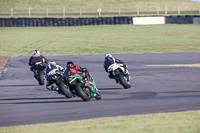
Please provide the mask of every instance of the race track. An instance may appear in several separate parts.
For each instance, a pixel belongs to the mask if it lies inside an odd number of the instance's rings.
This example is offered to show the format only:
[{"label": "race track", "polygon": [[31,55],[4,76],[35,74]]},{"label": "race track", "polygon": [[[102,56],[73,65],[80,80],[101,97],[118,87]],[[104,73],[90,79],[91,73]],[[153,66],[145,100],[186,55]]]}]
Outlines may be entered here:
[{"label": "race track", "polygon": [[7,70],[0,82],[0,126],[7,126],[31,124],[69,121],[95,118],[142,114],[165,112],[175,112],[193,110],[200,110],[200,67],[184,67],[183,65],[177,66],[169,66],[173,64],[200,64],[200,52],[196,52],[192,53],[160,53],[138,54],[112,54],[127,63],[132,78],[131,83],[132,87],[129,89],[123,89],[121,85],[116,84],[114,80],[109,79],[103,67],[104,55],[71,55],[45,56],[49,59],[53,59],[60,65],[64,67],[67,61],[71,60],[80,66],[88,68],[93,76],[97,86],[102,96],[102,100],[98,101],[94,99],[88,102],[84,102],[81,98],[76,97],[76,98],[67,99],[63,96],[52,91],[48,91],[44,86],[39,86],[37,82],[33,77],[33,73],[30,72],[28,64],[29,56],[22,56],[12,57],[7,66]]}]

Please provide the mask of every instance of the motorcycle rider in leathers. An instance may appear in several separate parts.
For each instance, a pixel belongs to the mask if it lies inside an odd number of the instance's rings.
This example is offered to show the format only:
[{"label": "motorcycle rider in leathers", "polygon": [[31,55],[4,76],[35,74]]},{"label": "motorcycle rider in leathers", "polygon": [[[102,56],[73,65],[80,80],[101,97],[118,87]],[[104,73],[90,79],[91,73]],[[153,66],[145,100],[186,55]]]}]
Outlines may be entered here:
[{"label": "motorcycle rider in leathers", "polygon": [[[70,86],[70,84],[68,84],[68,78],[70,75],[74,75],[78,73],[78,72],[82,72],[78,74],[84,79],[85,78],[89,78],[89,71],[85,68],[80,67],[79,65],[75,65],[74,62],[70,61],[68,61],[66,65],[66,69],[63,76],[63,80],[67,86]],[[76,93],[72,91],[73,95],[74,94]]]},{"label": "motorcycle rider in leathers", "polygon": [[35,63],[39,62],[43,63],[42,62],[46,64],[48,63],[48,60],[42,55],[41,55],[39,50],[35,50],[33,55],[30,57],[29,62],[29,66],[31,66],[30,70],[34,72],[34,77],[35,75],[35,67],[36,67]]},{"label": "motorcycle rider in leathers", "polygon": [[[109,53],[107,53],[106,55],[105,53],[105,58],[104,65],[103,63],[106,72],[110,74],[108,76],[110,77],[108,78],[115,79],[113,74],[111,73],[113,72],[108,72],[108,70],[109,66],[115,63],[119,64],[124,67],[126,76],[127,76],[129,82],[130,78],[129,74],[127,70],[127,65],[121,60],[116,58]],[[118,80],[116,79],[117,84],[118,82]]]},{"label": "motorcycle rider in leathers", "polygon": [[87,78],[89,75],[88,70],[85,68],[83,68],[79,66],[74,64],[74,62],[70,61],[68,61],[66,67],[66,69],[63,76],[64,81],[67,82],[67,80],[70,75],[73,75],[76,74],[78,71],[83,73],[82,74],[81,76],[84,78]]},{"label": "motorcycle rider in leathers", "polygon": [[57,86],[52,85],[55,83],[51,81],[53,80],[51,79],[53,75],[53,72],[59,72],[64,73],[65,69],[62,67],[58,65],[57,66],[55,61],[50,61],[49,60],[48,65],[46,69],[46,81],[47,79],[46,88],[49,90],[58,91],[58,90]]}]

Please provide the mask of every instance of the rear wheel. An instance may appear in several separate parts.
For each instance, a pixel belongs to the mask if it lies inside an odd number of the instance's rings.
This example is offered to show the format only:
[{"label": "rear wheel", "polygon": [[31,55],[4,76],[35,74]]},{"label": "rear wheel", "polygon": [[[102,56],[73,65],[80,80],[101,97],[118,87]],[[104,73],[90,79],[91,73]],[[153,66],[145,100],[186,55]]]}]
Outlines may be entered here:
[{"label": "rear wheel", "polygon": [[76,93],[78,93],[78,94],[82,99],[82,100],[86,101],[90,101],[91,99],[90,95],[90,91],[88,87],[87,89],[84,85],[83,87],[81,83],[77,83],[75,86]]},{"label": "rear wheel", "polygon": [[44,76],[43,71],[39,71],[38,74],[38,79],[39,85],[44,85]]},{"label": "rear wheel", "polygon": [[120,82],[125,89],[127,89],[131,87],[130,83],[129,85],[127,81],[122,74],[118,74],[117,76],[118,76]]},{"label": "rear wheel", "polygon": [[62,94],[66,96],[66,98],[71,98],[72,96],[71,92],[70,92],[69,88],[65,87],[65,85],[61,80],[58,85],[59,89]]}]

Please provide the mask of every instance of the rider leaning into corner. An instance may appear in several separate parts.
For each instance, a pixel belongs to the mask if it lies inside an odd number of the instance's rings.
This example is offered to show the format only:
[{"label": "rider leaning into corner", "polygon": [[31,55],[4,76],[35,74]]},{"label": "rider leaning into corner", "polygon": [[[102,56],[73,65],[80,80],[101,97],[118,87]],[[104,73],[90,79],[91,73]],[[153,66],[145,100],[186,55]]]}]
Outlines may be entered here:
[{"label": "rider leaning into corner", "polygon": [[59,72],[64,73],[65,70],[66,69],[58,65],[56,65],[56,62],[52,60],[48,62],[48,65],[46,69],[46,81],[47,79],[46,88],[49,90],[58,91],[58,88],[54,86],[52,80],[51,79],[54,71],[55,72]]},{"label": "rider leaning into corner", "polygon": [[89,73],[87,69],[85,68],[80,67],[79,65],[75,65],[74,62],[70,61],[68,61],[66,65],[66,69],[63,76],[64,81],[67,82],[67,78],[71,75],[74,75],[78,73],[78,72],[82,72],[81,75],[84,79],[85,78],[89,77]]},{"label": "rider leaning into corner", "polygon": [[[108,70],[109,66],[115,63],[119,64],[124,67],[125,71],[125,72],[129,78],[128,74],[129,74],[127,70],[127,65],[121,60],[116,58],[109,53],[105,54],[105,56],[104,65],[103,63],[106,72],[110,74],[109,75],[108,74],[109,78],[115,79],[113,73],[112,75],[112,71],[108,72]],[[118,80],[115,81],[118,83]]]},{"label": "rider leaning into corner", "polygon": [[[75,65],[74,62],[70,61],[68,61],[66,65],[66,69],[63,76],[63,80],[65,83],[66,84],[69,86],[71,85],[69,84],[68,83],[68,77],[71,75],[76,75],[78,73],[83,79],[86,78],[86,79],[89,78],[89,71],[85,68],[80,67],[79,65]],[[74,93],[76,92],[71,92]]]},{"label": "rider leaning into corner", "polygon": [[35,50],[33,55],[30,57],[29,62],[29,66],[31,66],[30,70],[34,72],[35,70],[35,66],[36,68],[35,63],[40,62],[44,62],[46,65],[48,62],[48,60],[42,55],[41,55],[39,50]]}]

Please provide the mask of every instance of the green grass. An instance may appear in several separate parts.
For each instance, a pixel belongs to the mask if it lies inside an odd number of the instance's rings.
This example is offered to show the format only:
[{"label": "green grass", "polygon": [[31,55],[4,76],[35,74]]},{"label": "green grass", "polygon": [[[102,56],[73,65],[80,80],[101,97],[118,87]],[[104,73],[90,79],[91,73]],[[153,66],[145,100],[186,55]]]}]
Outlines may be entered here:
[{"label": "green grass", "polygon": [[191,52],[200,51],[200,29],[200,25],[176,25],[148,25],[144,26],[124,25],[113,25],[91,26],[67,27],[36,27],[14,28],[0,28],[0,57],[6,57],[20,55],[31,55],[35,49],[40,50],[43,55],[62,54],[100,54],[109,52],[112,53],[137,53],[160,52]]},{"label": "green grass", "polygon": [[110,133],[199,133],[200,131],[200,111],[186,111],[188,112],[170,113],[163,113],[143,115],[122,116],[110,118],[104,118],[85,120],[66,122],[59,123],[41,124],[21,126],[6,127],[0,128],[0,132],[3,133],[58,133],[62,133],[66,132],[75,133]]},{"label": "green grass", "polygon": [[[82,8],[82,17],[90,16],[91,17],[98,17],[97,9],[100,7],[102,10],[102,15],[107,16],[113,16],[111,15],[105,15],[106,12],[110,12],[115,13],[114,16],[118,16],[119,8],[120,6],[122,15],[136,16],[137,14],[137,8],[139,8],[141,13],[139,14],[142,15],[155,15],[157,14],[156,7],[159,7],[160,14],[165,15],[164,10],[165,12],[165,6],[167,6],[168,12],[168,16],[169,14],[173,15],[177,15],[178,14],[177,10],[179,5],[181,11],[184,11],[184,14],[199,14],[199,3],[197,2],[193,2],[189,0],[55,0],[4,0],[0,0],[0,17],[10,17],[11,15],[11,8],[13,8],[14,14],[13,18],[14,17],[29,17],[28,11],[29,12],[28,8],[33,8],[31,9],[32,15],[32,17],[42,17],[46,16],[46,8],[48,8],[49,16],[47,17],[62,17],[63,10],[65,7],[67,15],[63,17],[80,17],[80,8]],[[143,12],[148,12],[147,14]],[[89,12],[90,14],[89,16],[88,14]],[[76,13],[76,15],[73,14]],[[54,14],[57,13],[56,15]]]},{"label": "green grass", "polygon": [[143,6],[148,6],[146,7],[154,6],[158,6],[162,5],[162,6],[166,5],[173,6],[181,5],[188,6],[185,8],[190,8],[191,4],[193,6],[199,2],[194,2],[187,0],[56,0],[58,1],[52,0],[8,0],[1,0],[0,3],[1,7],[8,8],[12,8],[10,7],[16,8],[20,8],[22,9],[31,7],[34,8],[65,8],[63,7],[77,8],[84,7],[82,8],[93,7],[124,7]]}]

